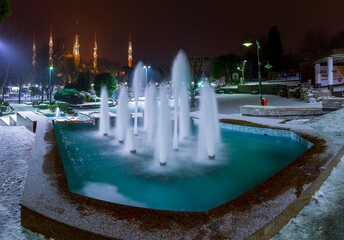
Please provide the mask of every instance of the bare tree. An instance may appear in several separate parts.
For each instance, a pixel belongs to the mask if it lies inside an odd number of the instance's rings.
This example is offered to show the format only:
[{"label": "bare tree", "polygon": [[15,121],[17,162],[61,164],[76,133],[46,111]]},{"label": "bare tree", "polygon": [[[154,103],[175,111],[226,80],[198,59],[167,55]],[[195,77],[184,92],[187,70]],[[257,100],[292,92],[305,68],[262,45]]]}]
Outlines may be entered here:
[{"label": "bare tree", "polygon": [[302,57],[307,60],[311,60],[322,54],[326,53],[329,49],[329,37],[328,33],[321,29],[316,29],[318,30],[312,30],[306,33],[302,40],[301,44],[300,51]]}]

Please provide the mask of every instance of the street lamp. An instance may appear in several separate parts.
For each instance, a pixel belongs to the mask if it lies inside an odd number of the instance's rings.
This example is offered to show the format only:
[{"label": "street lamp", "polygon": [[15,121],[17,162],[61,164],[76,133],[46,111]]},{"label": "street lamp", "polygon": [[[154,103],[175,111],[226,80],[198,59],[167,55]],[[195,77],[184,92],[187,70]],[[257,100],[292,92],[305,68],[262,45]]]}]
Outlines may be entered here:
[{"label": "street lamp", "polygon": [[245,61],[242,61],[240,65],[238,63],[237,68],[237,69],[242,72],[242,78],[240,82],[241,84],[245,84],[245,79],[244,75],[245,71],[245,66],[247,62],[247,60],[243,60]]},{"label": "street lamp", "polygon": [[49,71],[50,72],[49,77],[49,104],[51,105],[52,90],[51,89],[51,73],[53,69],[53,66],[50,66]]},{"label": "street lamp", "polygon": [[144,67],[146,71],[146,82],[145,86],[147,87],[148,79],[148,69],[152,68],[151,67],[150,65],[148,66],[144,66]]},{"label": "street lamp", "polygon": [[[259,87],[260,103],[261,105],[265,105],[264,104],[262,96],[262,91],[261,87],[262,89],[261,82],[261,75],[260,66],[261,66],[259,53],[260,45],[259,41],[257,40],[256,39],[257,51],[258,67],[258,75]],[[249,47],[253,45],[253,43],[251,42],[246,42],[242,44],[246,47]]]}]

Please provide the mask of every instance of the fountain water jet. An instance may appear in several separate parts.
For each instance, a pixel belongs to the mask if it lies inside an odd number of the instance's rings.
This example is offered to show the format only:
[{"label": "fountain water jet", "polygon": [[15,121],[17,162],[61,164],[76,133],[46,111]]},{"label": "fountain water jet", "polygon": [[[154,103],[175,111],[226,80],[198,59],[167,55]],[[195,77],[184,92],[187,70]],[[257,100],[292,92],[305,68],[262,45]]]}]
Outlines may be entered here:
[{"label": "fountain water jet", "polygon": [[144,119],[144,130],[148,132],[148,139],[150,142],[154,138],[156,126],[157,103],[156,89],[156,85],[151,85],[146,88],[145,94],[145,98]]},{"label": "fountain water jet", "polygon": [[205,84],[201,92],[200,105],[200,113],[199,136],[198,140],[199,148],[199,158],[203,158],[201,157],[205,150],[208,155],[209,159],[214,159],[216,151],[216,146],[220,141],[220,131],[219,127],[218,118],[217,104],[215,94],[213,90],[209,85],[210,84]]},{"label": "fountain water jet", "polygon": [[60,116],[60,108],[58,107],[56,107],[55,112],[55,117],[57,120]]},{"label": "fountain water jet", "polygon": [[135,96],[135,106],[134,125],[134,135],[137,135],[138,131],[137,127],[138,111],[138,99],[140,92],[140,87],[144,78],[145,78],[145,74],[144,70],[143,63],[140,61],[135,68],[134,72],[133,85]]},{"label": "fountain water jet", "polygon": [[118,136],[119,142],[122,143],[125,141],[126,133],[129,124],[129,120],[130,114],[129,116],[128,97],[128,91],[126,87],[122,87],[120,91],[120,94],[118,100],[117,118],[116,121],[116,128]]},{"label": "fountain water jet", "polygon": [[[189,63],[186,55],[184,51],[180,50],[175,59],[173,63],[172,70],[173,91],[174,95],[174,119],[173,142],[173,149],[178,151],[178,117],[180,113],[180,120],[184,122],[180,124],[180,129],[179,133],[181,137],[179,138],[185,138],[189,136],[191,127],[190,126],[189,111],[188,102],[186,88],[189,84],[190,80],[190,72]],[[179,97],[181,101],[179,105],[179,103]],[[180,112],[179,110],[179,106],[181,106]]]},{"label": "fountain water jet", "polygon": [[110,124],[109,119],[109,114],[108,101],[108,97],[107,88],[104,86],[102,86],[101,91],[101,98],[100,117],[100,133],[103,135],[108,135],[109,131]]},{"label": "fountain water jet", "polygon": [[136,150],[135,137],[133,133],[132,129],[128,128],[126,134],[125,146],[127,150],[129,150],[132,154],[136,153]]},{"label": "fountain water jet", "polygon": [[157,132],[156,147],[155,152],[156,150],[156,155],[161,166],[168,164],[167,163],[168,159],[171,155],[171,150],[172,144],[171,137],[172,133],[172,129],[170,109],[168,103],[166,87],[164,86],[163,85],[160,91],[160,104],[158,116],[158,125]]},{"label": "fountain water jet", "polygon": [[180,126],[179,133],[179,139],[182,140],[190,136],[191,129],[190,122],[190,109],[188,97],[186,88],[185,84],[182,84],[181,86],[181,90],[179,94],[180,98],[180,105],[179,122]]}]

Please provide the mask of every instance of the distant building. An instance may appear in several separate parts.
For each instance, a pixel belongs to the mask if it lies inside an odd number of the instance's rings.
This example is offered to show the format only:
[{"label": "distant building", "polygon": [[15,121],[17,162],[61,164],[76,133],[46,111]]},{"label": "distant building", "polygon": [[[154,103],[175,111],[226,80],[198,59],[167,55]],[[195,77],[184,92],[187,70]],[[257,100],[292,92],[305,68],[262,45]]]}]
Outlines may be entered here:
[{"label": "distant building", "polygon": [[73,53],[75,60],[75,64],[77,68],[80,66],[80,52],[79,50],[80,46],[79,42],[78,25],[78,21],[76,21],[76,31],[74,44],[73,49]]},{"label": "distant building", "polygon": [[132,59],[133,61],[132,56],[132,51],[133,53],[132,44],[131,37],[131,33],[129,33],[129,37],[128,50],[128,67],[131,68],[132,66]]},{"label": "distant building", "polygon": [[322,87],[327,87],[332,93],[333,89],[333,86],[340,85],[344,85],[344,49],[334,49],[329,52],[321,56],[314,61],[307,62],[301,64],[301,81],[306,82],[310,81],[312,85],[319,88]]},{"label": "distant building", "polygon": [[94,45],[93,52],[93,69],[94,73],[98,72],[97,65],[97,46],[96,35],[96,31],[95,33]]},{"label": "distant building", "polygon": [[52,26],[50,26],[50,31],[49,46],[49,61],[50,67],[53,67],[53,43],[52,30]]}]

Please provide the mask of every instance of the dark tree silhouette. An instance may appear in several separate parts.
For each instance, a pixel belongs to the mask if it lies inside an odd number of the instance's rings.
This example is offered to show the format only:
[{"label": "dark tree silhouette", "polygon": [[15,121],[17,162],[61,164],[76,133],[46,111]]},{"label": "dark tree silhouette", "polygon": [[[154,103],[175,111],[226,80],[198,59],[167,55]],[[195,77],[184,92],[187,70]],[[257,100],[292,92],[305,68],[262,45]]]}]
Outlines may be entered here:
[{"label": "dark tree silhouette", "polygon": [[117,80],[109,73],[101,73],[97,75],[96,75],[94,79],[94,89],[98,97],[99,95],[100,97],[101,86],[106,86],[108,91],[108,96],[111,97],[112,97],[113,94],[115,89],[117,88]]},{"label": "dark tree silhouette", "polygon": [[9,1],[7,0],[0,0],[0,24],[5,16],[9,16],[11,14],[11,10]]},{"label": "dark tree silhouette", "polygon": [[240,57],[234,54],[230,54],[226,55],[223,55],[219,57],[218,57],[213,61],[212,68],[212,75],[214,78],[218,78],[225,77],[226,83],[227,84],[229,84],[232,79],[231,78],[231,74],[236,71],[237,71],[237,66],[242,60]]},{"label": "dark tree silhouette", "polygon": [[306,33],[303,38],[301,44],[300,51],[301,57],[303,57],[305,61],[309,60],[312,60],[325,53],[329,50],[329,34],[321,29],[316,29],[318,30],[312,30]]},{"label": "dark tree silhouette", "polygon": [[283,49],[280,34],[278,30],[276,25],[269,30],[267,43],[266,44],[266,57],[269,62],[273,67],[274,71],[282,71],[283,69]]}]

